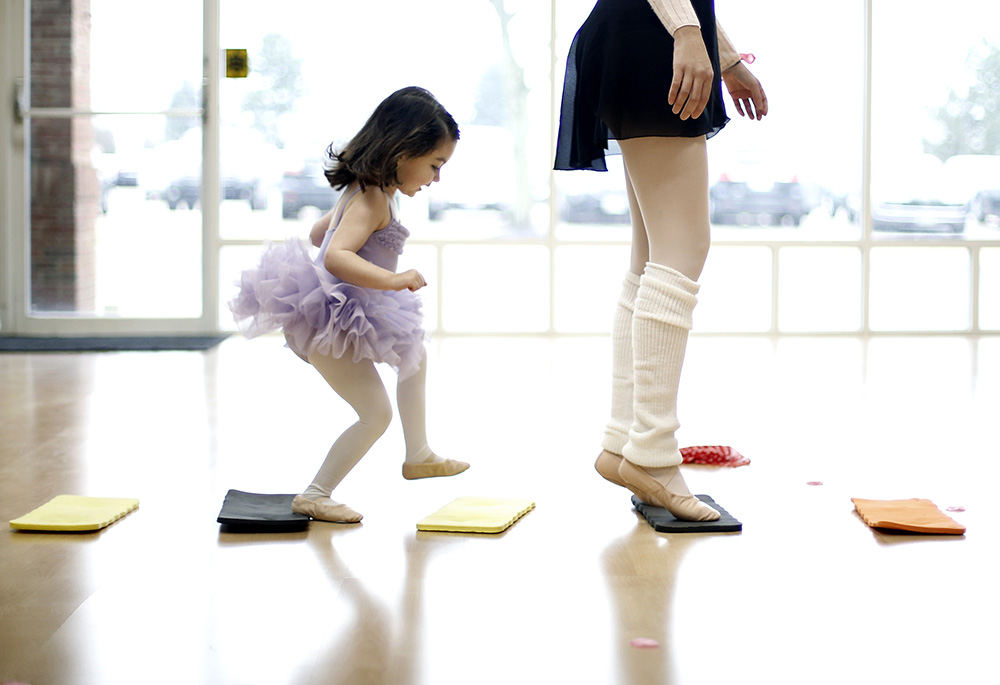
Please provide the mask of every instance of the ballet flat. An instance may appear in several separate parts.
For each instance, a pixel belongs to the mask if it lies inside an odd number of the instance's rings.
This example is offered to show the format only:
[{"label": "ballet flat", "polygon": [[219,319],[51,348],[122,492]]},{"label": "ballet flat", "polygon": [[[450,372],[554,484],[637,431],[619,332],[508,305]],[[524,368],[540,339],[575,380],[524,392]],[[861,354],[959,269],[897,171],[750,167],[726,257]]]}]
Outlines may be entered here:
[{"label": "ballet flat", "polygon": [[621,456],[602,450],[594,464],[596,470],[603,478],[617,485],[628,488],[629,487],[621,478],[618,473],[620,464],[623,460]]},{"label": "ballet flat", "polygon": [[404,478],[410,480],[423,478],[453,476],[463,472],[470,467],[468,463],[450,459],[440,461],[417,463],[408,463],[404,462],[402,466],[402,474]]},{"label": "ballet flat", "polygon": [[719,519],[721,515],[715,510],[693,495],[680,495],[670,492],[658,481],[637,466],[622,458],[619,467],[619,477],[626,485],[642,502],[667,509],[672,514],[680,520],[693,521],[714,521]]},{"label": "ballet flat", "polygon": [[309,516],[314,519],[337,523],[356,523],[362,520],[362,515],[344,504],[334,502],[329,498],[309,499],[298,494],[293,500],[291,506],[293,512]]}]

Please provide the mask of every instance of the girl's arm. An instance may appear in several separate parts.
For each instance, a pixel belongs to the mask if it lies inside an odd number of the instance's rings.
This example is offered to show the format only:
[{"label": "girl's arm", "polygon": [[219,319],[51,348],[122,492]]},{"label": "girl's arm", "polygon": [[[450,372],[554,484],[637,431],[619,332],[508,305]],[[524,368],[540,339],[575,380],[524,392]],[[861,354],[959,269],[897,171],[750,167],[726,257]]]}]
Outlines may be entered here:
[{"label": "girl's arm", "polygon": [[335,208],[324,215],[315,223],[310,232],[310,242],[316,247],[320,247],[332,220]]},{"label": "girl's arm", "polygon": [[357,253],[375,231],[385,227],[391,219],[385,194],[376,187],[359,194],[349,202],[324,254],[324,266],[332,274],[341,280],[361,287],[384,290],[415,290],[427,284],[415,269],[398,274],[378,266],[360,257]]}]

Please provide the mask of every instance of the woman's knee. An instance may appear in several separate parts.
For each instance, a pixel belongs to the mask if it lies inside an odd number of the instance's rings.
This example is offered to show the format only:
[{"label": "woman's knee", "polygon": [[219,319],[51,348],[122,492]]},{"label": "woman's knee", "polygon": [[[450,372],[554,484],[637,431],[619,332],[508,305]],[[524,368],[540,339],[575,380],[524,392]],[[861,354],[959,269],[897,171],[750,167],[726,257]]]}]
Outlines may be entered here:
[{"label": "woman's knee", "polygon": [[711,244],[711,239],[709,229],[692,236],[690,251],[691,259],[692,263],[697,265],[700,270],[704,265],[707,259]]}]

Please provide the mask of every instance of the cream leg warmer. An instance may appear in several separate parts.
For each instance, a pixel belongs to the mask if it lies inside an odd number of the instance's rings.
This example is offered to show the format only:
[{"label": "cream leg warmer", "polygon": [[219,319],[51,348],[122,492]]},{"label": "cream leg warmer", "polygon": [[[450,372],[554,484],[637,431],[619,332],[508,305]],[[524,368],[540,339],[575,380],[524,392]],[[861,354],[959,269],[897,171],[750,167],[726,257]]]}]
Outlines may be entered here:
[{"label": "cream leg warmer", "polygon": [[611,417],[606,427],[602,448],[614,454],[621,455],[629,436],[629,429],[633,419],[633,372],[632,337],[633,315],[640,277],[632,272],[627,272],[623,284],[623,288],[615,309],[612,331],[612,384]]},{"label": "cream leg warmer", "polygon": [[667,467],[682,464],[682,457],[674,434],[679,426],[676,409],[677,393],[689,330],[692,324],[692,315],[699,287],[697,283],[672,268],[648,262],[641,277],[635,307],[632,333],[634,362],[633,419],[622,454],[629,462],[644,467]]}]

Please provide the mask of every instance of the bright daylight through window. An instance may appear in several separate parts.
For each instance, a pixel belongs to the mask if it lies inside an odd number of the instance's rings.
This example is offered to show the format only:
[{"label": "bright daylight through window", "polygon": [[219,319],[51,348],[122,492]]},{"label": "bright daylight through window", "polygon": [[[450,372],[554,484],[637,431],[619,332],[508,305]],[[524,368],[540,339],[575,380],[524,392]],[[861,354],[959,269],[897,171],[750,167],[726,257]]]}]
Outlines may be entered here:
[{"label": "bright daylight through window", "polygon": [[[248,50],[249,77],[220,80],[220,211],[217,270],[204,270],[202,213],[202,118],[176,114],[201,108],[203,1],[181,0],[161,9],[125,0],[91,0],[89,33],[67,79],[88,82],[89,101],[59,102],[42,15],[32,15],[32,107],[82,107],[101,112],[159,111],[158,115],[110,115],[32,121],[31,175],[32,297],[34,312],[101,317],[198,317],[204,296],[219,302],[219,326],[232,329],[225,303],[241,270],[254,262],[264,242],[300,237],[338,198],[321,173],[326,145],[342,145],[386,94],[405,85],[424,85],[456,116],[462,140],[433,188],[400,202],[401,215],[413,234],[400,268],[417,268],[429,278],[423,294],[427,328],[440,332],[600,333],[610,329],[611,300],[627,264],[630,229],[621,155],[608,156],[609,172],[552,172],[552,139],[568,46],[595,0],[439,0],[434,9],[406,0],[274,4],[269,0],[219,0],[220,47]],[[996,273],[1000,228],[1000,4],[959,0],[942,8],[925,0],[857,0],[828,4],[717,0],[717,14],[739,50],[757,57],[752,68],[767,91],[771,112],[752,126],[727,105],[731,121],[709,144],[712,237],[695,331],[733,333],[996,330],[1000,325]],[[65,272],[52,238],[64,230],[46,192],[64,162],[77,168],[72,292],[64,295],[44,274]],[[866,87],[870,72],[870,207],[864,206]],[[380,24],[380,50],[350,27],[392,15]],[[71,135],[75,136],[71,160],[59,159],[47,136]],[[141,16],[159,30],[139,33],[121,29]],[[486,285],[513,271],[518,277],[493,292]],[[866,62],[866,15],[871,8],[871,61]]]}]

